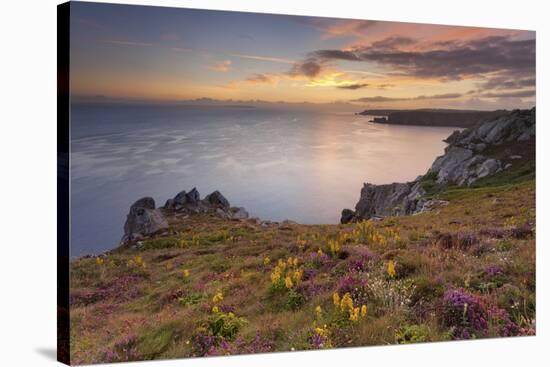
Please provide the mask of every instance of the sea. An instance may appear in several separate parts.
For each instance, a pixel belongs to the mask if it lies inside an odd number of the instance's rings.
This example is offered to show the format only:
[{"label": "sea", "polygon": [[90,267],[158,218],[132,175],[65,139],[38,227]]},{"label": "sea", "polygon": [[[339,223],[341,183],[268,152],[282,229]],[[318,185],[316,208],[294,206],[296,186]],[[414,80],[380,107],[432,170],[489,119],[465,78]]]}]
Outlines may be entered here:
[{"label": "sea", "polygon": [[426,172],[435,158],[442,154],[446,145],[443,141],[456,128],[388,125],[370,122],[372,116],[356,115],[352,112],[333,113],[311,109],[292,109],[243,106],[199,106],[174,104],[102,103],[75,102],[71,106],[71,256],[94,255],[116,247],[123,234],[123,227],[130,205],[141,197],[152,196],[159,207],[181,191],[196,187],[202,197],[217,189],[235,206],[245,207],[252,216],[274,221],[291,220],[305,224],[338,224],[342,208],[354,208],[364,182],[378,184],[409,181]]}]

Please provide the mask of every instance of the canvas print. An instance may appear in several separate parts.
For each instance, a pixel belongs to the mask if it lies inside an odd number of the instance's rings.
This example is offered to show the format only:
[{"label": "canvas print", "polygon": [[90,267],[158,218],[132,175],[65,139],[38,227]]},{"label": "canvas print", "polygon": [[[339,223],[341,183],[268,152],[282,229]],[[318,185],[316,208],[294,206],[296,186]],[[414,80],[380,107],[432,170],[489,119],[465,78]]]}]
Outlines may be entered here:
[{"label": "canvas print", "polygon": [[59,359],[67,363],[80,364],[296,351],[535,335],[535,150],[536,130],[535,31],[161,7],[72,2],[59,6],[59,264]]}]

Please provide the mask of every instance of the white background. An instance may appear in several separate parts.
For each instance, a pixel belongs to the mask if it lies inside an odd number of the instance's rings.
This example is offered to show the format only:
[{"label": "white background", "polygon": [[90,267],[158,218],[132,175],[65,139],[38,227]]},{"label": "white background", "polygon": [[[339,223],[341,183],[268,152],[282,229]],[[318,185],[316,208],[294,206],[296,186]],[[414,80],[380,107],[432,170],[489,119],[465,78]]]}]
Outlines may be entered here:
[{"label": "white background", "polygon": [[[0,2],[0,69],[2,77],[0,81],[0,282],[0,366],[46,366],[55,364],[56,332],[56,6],[56,0],[16,1]],[[537,142],[537,219],[537,336],[533,337],[401,346],[372,347],[329,351],[284,353],[232,357],[133,363],[145,366],[309,366],[359,365],[408,366],[499,366],[542,365],[550,355],[548,284],[549,209],[548,178],[548,97],[550,58],[550,38],[548,2],[523,0],[507,1],[457,0],[453,1],[389,0],[361,1],[341,0],[333,1],[311,0],[211,0],[157,1],[125,1],[130,3],[278,13],[449,24],[458,25],[529,29],[537,31]]]}]

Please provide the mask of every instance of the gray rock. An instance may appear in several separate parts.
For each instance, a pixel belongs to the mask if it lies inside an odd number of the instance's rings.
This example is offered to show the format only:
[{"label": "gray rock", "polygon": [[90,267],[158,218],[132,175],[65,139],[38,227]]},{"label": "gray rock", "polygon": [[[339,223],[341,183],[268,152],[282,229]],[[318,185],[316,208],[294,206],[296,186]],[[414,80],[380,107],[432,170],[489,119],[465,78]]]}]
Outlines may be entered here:
[{"label": "gray rock", "polygon": [[218,191],[214,191],[214,192],[206,196],[203,201],[206,205],[214,207],[216,207],[224,209],[229,209],[230,205],[227,199]]},{"label": "gray rock", "polygon": [[243,207],[240,207],[236,208],[231,208],[231,218],[236,219],[246,219],[249,217],[249,213]]},{"label": "gray rock", "polygon": [[491,175],[501,170],[501,165],[500,161],[492,158],[486,160],[480,165],[479,165],[476,171],[476,175],[478,179],[481,178]]},{"label": "gray rock", "polygon": [[349,223],[353,221],[355,216],[355,212],[352,210],[347,208],[342,210],[340,222],[343,224]]},{"label": "gray rock", "polygon": [[426,193],[419,182],[414,181],[409,183],[395,183],[383,185],[376,185],[365,183],[361,191],[361,195],[354,211],[347,209],[343,209],[341,217],[341,223],[348,223],[352,221],[364,220],[389,216],[405,215],[413,213],[422,206],[422,196]]},{"label": "gray rock", "polygon": [[168,223],[159,209],[155,209],[155,203],[153,198],[149,197],[145,197],[135,202],[130,208],[124,227],[124,235],[121,241],[126,242],[132,240],[140,239],[144,237],[155,233],[163,229],[168,228]]}]

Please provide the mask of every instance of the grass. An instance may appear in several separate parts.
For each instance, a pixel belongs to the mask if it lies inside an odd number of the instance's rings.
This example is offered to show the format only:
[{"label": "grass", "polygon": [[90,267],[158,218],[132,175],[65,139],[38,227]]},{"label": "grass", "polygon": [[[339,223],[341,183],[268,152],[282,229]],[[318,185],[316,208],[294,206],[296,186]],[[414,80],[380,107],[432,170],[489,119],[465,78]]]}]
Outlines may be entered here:
[{"label": "grass", "polygon": [[[208,215],[197,215],[184,219],[169,217],[170,231],[166,236],[145,239],[139,247],[125,246],[102,256],[76,259],[71,264],[71,362],[77,364],[130,360],[176,358],[200,356],[439,341],[468,337],[468,333],[456,334],[457,327],[474,333],[476,338],[533,334],[535,318],[535,184],[528,167],[522,170],[505,172],[508,176],[487,181],[484,187],[440,189],[435,195],[451,202],[447,206],[420,215],[386,218],[382,221],[341,225],[261,225],[251,221],[231,221]],[[455,325],[446,303],[448,290],[456,290],[473,299],[489,324],[478,330],[466,319]],[[334,292],[341,298],[350,292],[351,308],[334,303]],[[352,320],[353,309],[364,306],[367,313]],[[394,268],[388,272],[390,261]]]}]

